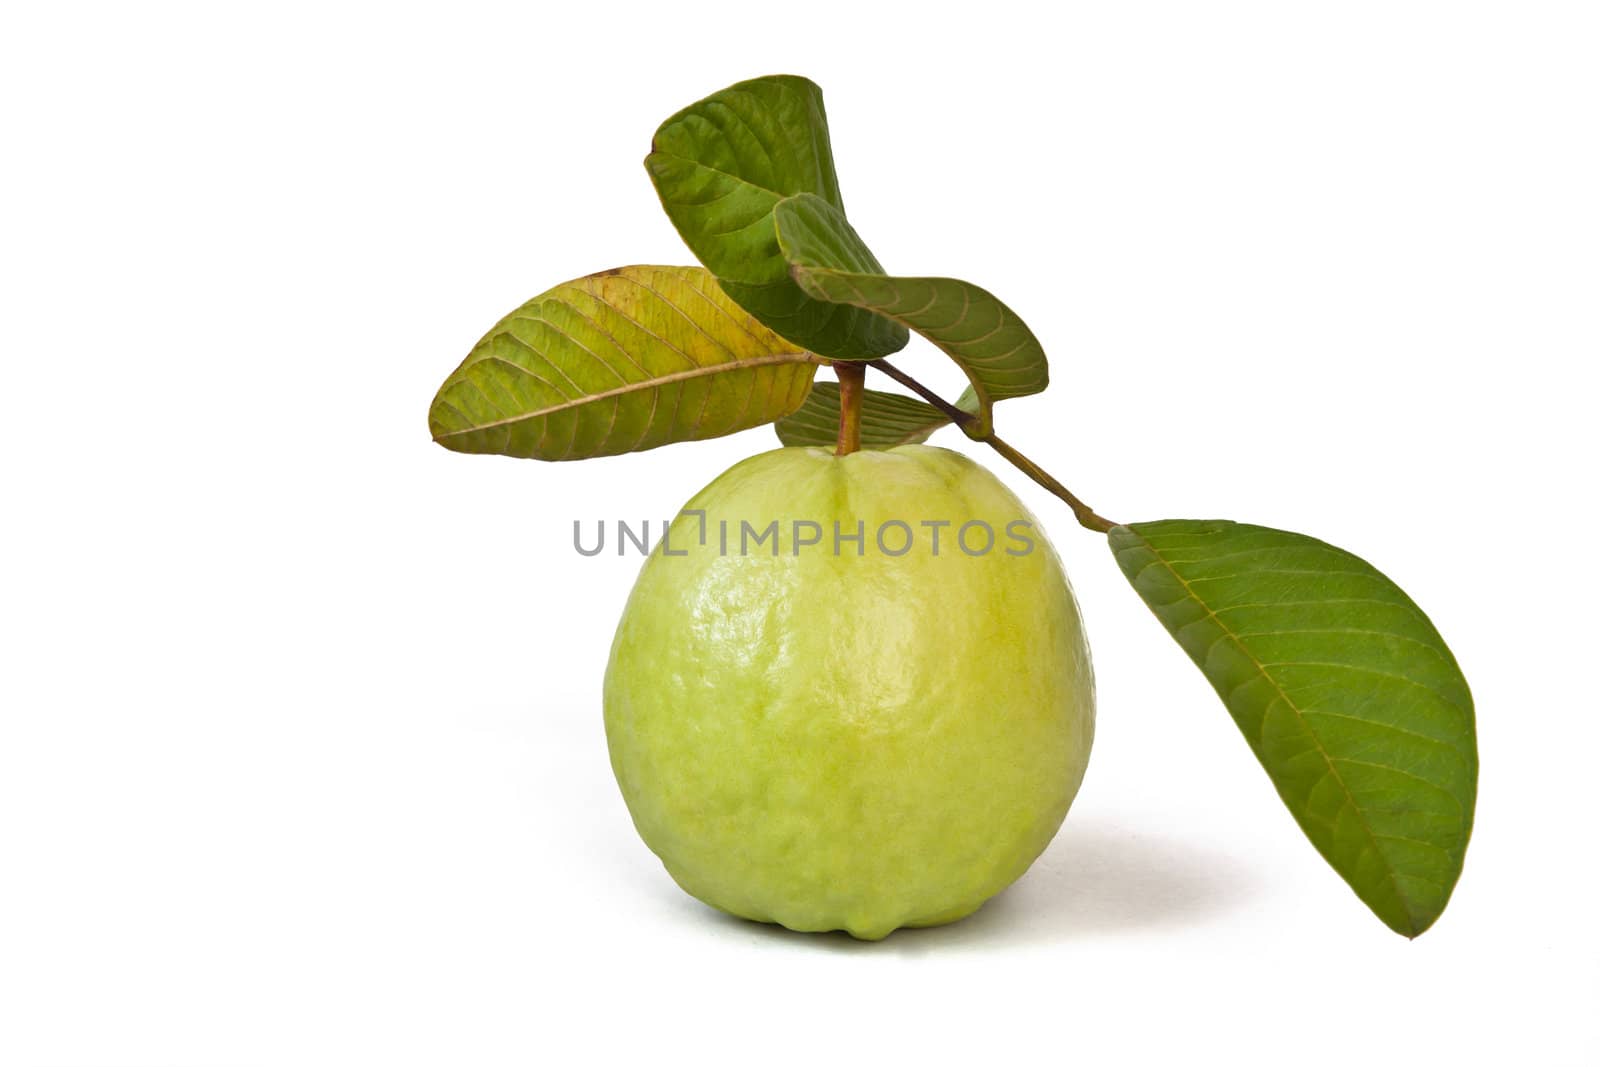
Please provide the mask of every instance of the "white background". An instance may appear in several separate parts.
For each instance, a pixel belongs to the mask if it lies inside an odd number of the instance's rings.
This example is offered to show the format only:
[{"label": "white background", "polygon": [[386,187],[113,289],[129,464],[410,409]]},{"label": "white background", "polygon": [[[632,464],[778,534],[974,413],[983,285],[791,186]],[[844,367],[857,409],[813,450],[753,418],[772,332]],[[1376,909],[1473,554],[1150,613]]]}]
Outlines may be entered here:
[{"label": "white background", "polygon": [[[13,5],[0,20],[0,352],[5,364],[0,440],[0,1064],[57,1065],[631,1062],[1169,1062],[1214,1054],[1241,1063],[1593,1063],[1600,954],[1595,914],[1594,363],[1600,352],[1600,31],[1592,4],[768,4],[472,6]],[[1002,471],[1051,529],[1073,577],[1095,647],[1100,733],[1086,784],[1056,844],[1020,883],[968,922],[866,945],[725,920],[680,893],[635,836],[607,766],[598,700],[603,657],[638,560],[574,555],[572,519],[663,517],[735,459],[774,444],[769,432],[561,466],[450,454],[429,442],[424,416],[435,387],[497,317],[554,283],[625,262],[689,262],[640,165],[656,123],[734,80],[769,72],[806,73],[824,86],[851,217],[891,270],[972,278],[1020,309],[1051,350],[1054,388],[1001,409],[1005,434],[1113,518],[1228,517],[1311,532],[1367,556],[1425,605],[1463,663],[1477,699],[1483,768],[1477,830],[1456,897],[1435,929],[1411,943],[1382,928],[1304,842],[1212,692],[1124,584],[1102,542],[1018,476]],[[925,346],[899,358],[946,388],[957,380]]]}]

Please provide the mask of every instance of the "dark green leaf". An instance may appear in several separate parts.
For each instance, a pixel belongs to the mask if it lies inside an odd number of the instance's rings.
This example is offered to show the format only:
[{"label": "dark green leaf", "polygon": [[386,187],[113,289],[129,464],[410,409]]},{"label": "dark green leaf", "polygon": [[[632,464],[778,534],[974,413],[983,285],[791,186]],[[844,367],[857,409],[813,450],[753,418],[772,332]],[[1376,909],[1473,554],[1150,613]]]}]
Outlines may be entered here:
[{"label": "dark green leaf", "polygon": [[[722,90],[672,116],[657,131],[645,163],[667,213],[694,254],[716,276],[730,296],[768,326],[801,347],[832,358],[869,360],[901,349],[909,338],[903,327],[860,310],[810,298],[795,283],[777,243],[771,210],[782,198],[799,193],[813,193],[841,212],[843,208],[832,158],[820,88],[805,78],[777,75],[743,82]],[[863,244],[858,250],[864,269],[881,270]]]},{"label": "dark green leaf", "polygon": [[715,437],[774,421],[801,406],[820,360],[768,330],[727,297],[705,269],[689,267],[633,266],[604,272],[563,284],[528,302],[493,327],[441,387],[430,410],[430,429],[435,440],[451,450],[553,460],[578,459],[643,450],[675,442]]},{"label": "dark green leaf", "polygon": [[894,278],[864,264],[861,242],[839,211],[820,197],[802,194],[783,200],[775,209],[779,243],[790,264],[791,275],[805,292],[816,299],[865,309],[912,328],[951,356],[968,376],[976,402],[976,420],[962,428],[971,436],[982,437],[992,428],[992,406],[996,401],[1040,392],[1048,385],[1048,368],[1043,348],[1021,318],[1000,300],[978,286],[951,278]]},{"label": "dark green leaf", "polygon": [[1473,819],[1477,772],[1474,709],[1469,689],[1449,649],[1422,611],[1388,578],[1352,554],[1303,535],[1223,521],[1174,520],[1114,527],[1108,537],[1117,562],[1135,589],[1216,689],[1298,823],[1318,850],[1383,922],[1412,938],[1427,929],[1442,911],[1460,874]]},{"label": "dark green leaf", "polygon": [[[860,425],[862,447],[884,449],[911,443],[920,443],[951,420],[936,408],[912,397],[863,389]],[[837,440],[840,411],[839,386],[834,382],[816,382],[802,407],[775,423],[775,430],[785,446],[833,446]]]}]

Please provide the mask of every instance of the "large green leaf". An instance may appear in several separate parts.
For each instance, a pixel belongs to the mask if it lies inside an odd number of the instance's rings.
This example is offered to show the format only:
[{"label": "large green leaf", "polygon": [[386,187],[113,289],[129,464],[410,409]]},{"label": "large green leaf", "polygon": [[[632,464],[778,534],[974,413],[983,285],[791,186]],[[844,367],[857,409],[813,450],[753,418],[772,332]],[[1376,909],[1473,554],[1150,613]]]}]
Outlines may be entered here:
[{"label": "large green leaf", "polygon": [[[950,418],[933,406],[907,396],[863,389],[860,419],[861,447],[882,449],[924,441],[936,430],[950,422]],[[817,382],[800,408],[776,422],[774,429],[785,446],[833,446],[837,441],[840,413],[840,390],[836,382]]]},{"label": "large green leaf", "polygon": [[[779,201],[797,193],[813,193],[842,213],[843,207],[831,153],[821,90],[804,77],[772,76],[741,82],[708,97],[671,116],[657,131],[645,163],[667,214],[698,259],[713,272],[731,297],[774,330],[809,351],[839,359],[871,359],[897,351],[908,342],[904,328],[866,312],[809,297],[794,283],[778,245],[771,211]],[[858,251],[862,269],[881,270],[863,244]]]},{"label": "large green leaf", "polygon": [[706,270],[689,267],[632,266],[595,274],[555,287],[509,314],[482,339],[437,393],[428,416],[433,439],[451,450],[551,460],[579,459],[643,450],[675,442],[715,437],[774,421],[801,406],[820,360],[770,331],[727,297]]},{"label": "large green leaf", "polygon": [[962,428],[972,437],[983,437],[992,429],[992,405],[999,400],[1038,393],[1048,385],[1048,369],[1043,347],[1018,315],[988,291],[966,282],[947,278],[896,278],[863,264],[864,247],[839,210],[820,197],[804,193],[784,200],[774,210],[780,247],[789,261],[791,275],[806,293],[816,299],[871,311],[917,331],[953,358],[968,377],[976,402],[976,418]]},{"label": "large green leaf", "polygon": [[1477,773],[1474,709],[1470,692],[1452,654],[1426,616],[1392,581],[1353,554],[1303,535],[1223,521],[1174,520],[1114,527],[1108,537],[1117,562],[1136,590],[1216,689],[1293,815],[1314,845],[1380,919],[1397,932],[1413,937],[1427,929],[1442,911],[1459,876],[1473,820]]}]

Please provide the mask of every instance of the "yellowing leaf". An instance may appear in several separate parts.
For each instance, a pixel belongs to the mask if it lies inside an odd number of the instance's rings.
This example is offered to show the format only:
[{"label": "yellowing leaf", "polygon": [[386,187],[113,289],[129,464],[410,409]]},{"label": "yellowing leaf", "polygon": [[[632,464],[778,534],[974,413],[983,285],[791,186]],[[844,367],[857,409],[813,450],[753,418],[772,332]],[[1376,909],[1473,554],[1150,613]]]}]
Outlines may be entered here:
[{"label": "yellowing leaf", "polygon": [[496,325],[441,387],[430,408],[430,430],[436,442],[455,451],[554,460],[579,459],[644,450],[675,442],[715,437],[771,422],[799,408],[821,359],[776,335],[726,296],[706,270],[688,267],[634,266],[603,272],[560,285],[523,305]]}]

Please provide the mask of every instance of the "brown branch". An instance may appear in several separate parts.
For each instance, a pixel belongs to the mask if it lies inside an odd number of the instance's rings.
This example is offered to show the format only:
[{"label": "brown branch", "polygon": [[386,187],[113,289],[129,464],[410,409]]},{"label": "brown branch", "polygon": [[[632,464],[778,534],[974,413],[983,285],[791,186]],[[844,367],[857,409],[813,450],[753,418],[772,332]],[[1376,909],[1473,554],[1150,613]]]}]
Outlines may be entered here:
[{"label": "brown branch", "polygon": [[[974,438],[987,444],[1039,485],[1068,504],[1081,526],[1104,534],[1117,524],[1097,513],[1056,479],[1026,456],[991,432]],[[965,428],[976,420],[975,416],[953,405],[907,374],[880,358],[866,364],[906,387],[947,416],[956,424]]]}]

